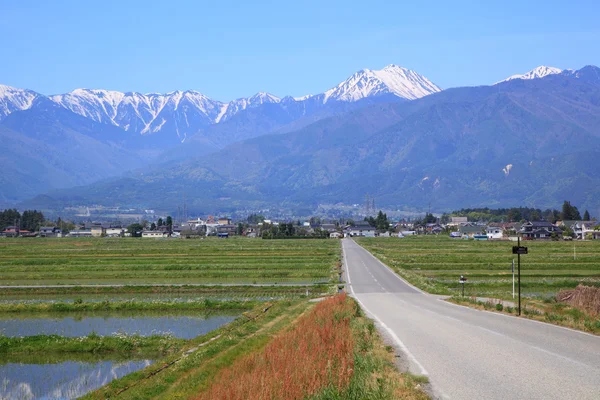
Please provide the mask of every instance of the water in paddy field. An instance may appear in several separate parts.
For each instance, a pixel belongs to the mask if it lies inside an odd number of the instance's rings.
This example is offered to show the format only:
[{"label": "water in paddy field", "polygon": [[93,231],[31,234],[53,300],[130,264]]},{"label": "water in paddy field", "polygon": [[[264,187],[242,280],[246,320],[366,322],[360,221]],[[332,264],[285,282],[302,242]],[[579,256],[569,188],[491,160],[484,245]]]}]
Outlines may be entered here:
[{"label": "water in paddy field", "polygon": [[117,333],[132,335],[148,336],[158,334],[169,334],[178,338],[189,339],[205,334],[234,320],[240,313],[218,314],[210,314],[206,315],[196,313],[181,315],[118,313],[111,312],[104,314],[59,314],[41,317],[35,314],[25,315],[17,317],[12,315],[7,318],[0,318],[0,334],[9,337],[41,335],[57,335],[69,337],[75,337],[86,336],[92,333],[102,336],[113,335]]},{"label": "water in paddy field", "polygon": [[42,399],[46,400],[73,399],[99,388],[116,379],[146,367],[151,364],[151,360],[122,361],[112,361],[87,362],[69,361],[52,364],[29,364],[11,363],[0,365],[0,399],[16,399],[25,400]]}]

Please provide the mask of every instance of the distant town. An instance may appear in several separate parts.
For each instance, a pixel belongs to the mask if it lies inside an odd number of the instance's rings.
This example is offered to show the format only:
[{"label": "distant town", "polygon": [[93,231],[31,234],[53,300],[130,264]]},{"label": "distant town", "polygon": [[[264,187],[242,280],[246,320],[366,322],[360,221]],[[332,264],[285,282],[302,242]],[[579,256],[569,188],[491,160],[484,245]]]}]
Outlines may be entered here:
[{"label": "distant town", "polygon": [[185,238],[214,237],[225,238],[236,236],[268,239],[301,238],[382,237],[402,237],[414,235],[447,235],[452,238],[479,240],[515,240],[519,237],[525,240],[600,240],[600,222],[586,210],[582,216],[576,207],[565,201],[561,211],[550,209],[544,211],[531,208],[489,209],[465,209],[447,214],[435,215],[427,212],[423,217],[394,219],[390,218],[381,210],[374,216],[358,218],[323,219],[319,216],[301,220],[270,219],[260,214],[250,214],[246,218],[234,220],[229,217],[218,217],[212,216],[181,219],[169,216],[153,218],[153,213],[144,215],[149,218],[126,224],[118,221],[85,221],[81,222],[65,221],[60,218],[54,221],[46,220],[41,212],[34,210],[19,211],[15,209],[8,209],[0,212],[0,237],[98,237]]}]

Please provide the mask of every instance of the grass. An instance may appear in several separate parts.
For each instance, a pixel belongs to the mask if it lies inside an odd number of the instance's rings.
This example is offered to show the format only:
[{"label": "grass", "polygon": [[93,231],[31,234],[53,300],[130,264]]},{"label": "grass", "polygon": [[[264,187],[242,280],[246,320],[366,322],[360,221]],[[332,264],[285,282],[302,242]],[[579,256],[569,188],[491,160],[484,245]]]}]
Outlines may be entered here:
[{"label": "grass", "polygon": [[334,240],[266,240],[244,238],[192,240],[155,240],[136,238],[108,239],[99,238],[56,238],[27,239],[8,239],[0,242],[0,284],[5,286],[114,284],[125,285],[176,284],[256,284],[297,283],[307,284],[330,282],[337,277],[336,263],[339,259],[339,242]]},{"label": "grass", "polygon": [[199,388],[207,387],[221,369],[229,365],[237,359],[264,347],[275,334],[288,326],[303,312],[312,305],[308,301],[281,301],[254,310],[230,324],[189,342],[187,353],[171,355],[142,370],[113,381],[102,388],[86,395],[84,399],[99,399],[112,398],[117,396],[121,399],[182,398],[189,398],[198,393]]},{"label": "grass", "polygon": [[50,313],[73,312],[116,311],[154,311],[177,310],[211,311],[228,310],[246,310],[251,309],[256,306],[260,302],[252,301],[220,301],[205,299],[201,301],[153,301],[149,302],[141,301],[123,301],[81,302],[77,301],[72,303],[63,302],[39,303],[0,303],[0,314],[5,313]]},{"label": "grass", "polygon": [[53,354],[64,353],[81,353],[102,354],[117,353],[121,356],[126,354],[130,356],[161,356],[181,349],[186,342],[186,340],[163,335],[144,336],[119,334],[112,336],[101,336],[94,334],[80,337],[64,337],[56,335],[39,335],[23,337],[10,337],[0,336],[0,353],[3,357],[7,355],[32,355],[49,352]]},{"label": "grass", "polygon": [[[588,332],[593,334],[600,335],[600,318],[596,315],[583,311],[578,308],[570,306],[565,303],[561,303],[551,299],[524,299],[522,302],[522,316],[527,318],[550,323],[561,326]],[[517,308],[510,306],[497,307],[499,303],[492,301],[480,301],[475,298],[467,297],[453,296],[448,301],[484,310],[504,313],[506,314],[517,315]]]},{"label": "grass", "polygon": [[[465,286],[465,295],[505,299],[512,299],[512,282],[511,263],[517,257],[511,253],[514,242],[460,240],[441,236],[415,236],[401,239],[395,238],[361,238],[356,241],[406,279],[418,287],[431,293],[452,295],[460,292],[459,276],[464,275],[468,280]],[[561,290],[575,288],[580,282],[590,286],[600,286],[600,241],[567,242],[541,241],[526,241],[521,244],[529,248],[529,254],[521,256],[521,288],[523,296],[544,298],[553,296]],[[576,249],[576,260],[573,256],[574,245]]]},{"label": "grass", "polygon": [[390,353],[381,341],[372,322],[366,319],[355,302],[342,294],[324,301],[298,319],[293,328],[278,335],[262,349],[237,360],[234,364],[220,371],[212,385],[198,395],[195,399],[237,399],[260,398],[283,399],[389,399],[401,398],[408,399],[423,399],[428,397],[418,388],[419,381],[411,376],[399,374],[392,364]]}]

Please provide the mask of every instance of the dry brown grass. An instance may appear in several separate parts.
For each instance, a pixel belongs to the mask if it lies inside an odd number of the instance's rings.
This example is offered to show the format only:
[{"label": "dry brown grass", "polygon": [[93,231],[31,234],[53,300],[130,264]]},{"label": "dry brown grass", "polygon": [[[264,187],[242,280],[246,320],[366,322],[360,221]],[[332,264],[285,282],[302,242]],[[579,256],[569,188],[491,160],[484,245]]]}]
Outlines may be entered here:
[{"label": "dry brown grass", "polygon": [[217,376],[213,385],[196,399],[302,399],[315,394],[329,385],[341,390],[348,386],[353,373],[354,362],[353,353],[354,341],[350,325],[354,310],[352,303],[346,300],[346,295],[341,294],[321,302],[309,313],[301,317],[293,329],[275,337],[261,352],[244,357],[223,371]]},{"label": "dry brown grass", "polygon": [[557,296],[558,302],[563,302],[586,311],[590,314],[595,316],[600,315],[600,287],[594,287],[579,285],[574,289],[561,291]]}]

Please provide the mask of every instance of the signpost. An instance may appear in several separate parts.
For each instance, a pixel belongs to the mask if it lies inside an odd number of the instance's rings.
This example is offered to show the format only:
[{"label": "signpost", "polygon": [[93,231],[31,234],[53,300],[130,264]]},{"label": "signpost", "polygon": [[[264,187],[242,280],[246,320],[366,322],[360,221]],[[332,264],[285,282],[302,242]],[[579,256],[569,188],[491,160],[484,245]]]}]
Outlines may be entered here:
[{"label": "signpost", "polygon": [[515,296],[515,264],[514,259],[513,257],[512,264],[512,297],[514,300]]},{"label": "signpost", "polygon": [[467,278],[466,278],[462,275],[461,274],[459,281],[459,282],[462,286],[462,297],[464,297],[464,285],[467,280]]},{"label": "signpost", "polygon": [[520,258],[521,254],[528,254],[528,250],[527,247],[520,246],[520,237],[518,237],[518,244],[517,246],[513,246],[512,252],[513,254],[517,254],[518,260],[518,313],[519,317],[521,314],[521,301],[520,268],[521,264],[520,263]]}]

